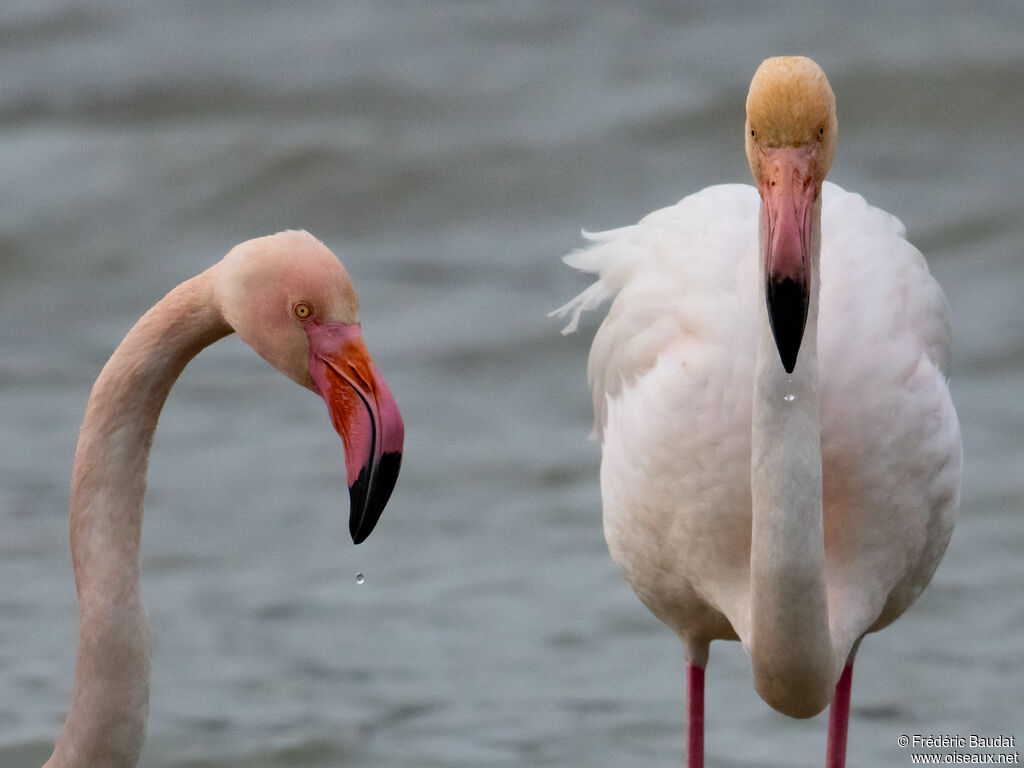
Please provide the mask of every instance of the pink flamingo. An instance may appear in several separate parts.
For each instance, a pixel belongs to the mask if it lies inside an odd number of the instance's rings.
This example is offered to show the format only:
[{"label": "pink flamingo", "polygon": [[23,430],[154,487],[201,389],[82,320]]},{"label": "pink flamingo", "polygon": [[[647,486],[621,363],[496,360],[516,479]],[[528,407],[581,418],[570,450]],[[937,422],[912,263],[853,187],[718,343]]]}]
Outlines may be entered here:
[{"label": "pink flamingo", "polygon": [[289,231],[239,244],[217,264],[174,289],[146,313],[130,331],[100,373],[89,399],[77,448],[72,479],[70,539],[79,604],[79,644],[72,699],[65,725],[44,768],[122,768],[136,765],[144,738],[148,710],[150,635],[139,584],[139,551],[147,460],[160,411],[177,376],[201,349],[234,331],[270,363],[294,381],[322,396],[343,442],[350,498],[350,532],[356,544],[365,539],[376,525],[397,480],[405,431],[397,405],[371,360],[361,336],[356,293],[344,267],[324,245],[305,232]]},{"label": "pink flamingo", "polygon": [[687,751],[689,768],[703,766],[704,672],[712,639],[739,639],[751,658],[755,688],[769,705],[792,717],[810,717],[831,703],[827,767],[842,768],[845,758],[853,657],[863,636],[891,624],[928,584],[950,538],[957,512],[962,458],[959,426],[946,381],[950,362],[950,324],[944,296],[898,220],[824,180],[833,158],[838,127],[833,91],[819,66],[803,56],[766,59],[753,77],[746,103],[745,150],[757,187],[730,185],[708,188],[625,228],[590,236],[597,243],[566,258],[570,265],[600,275],[597,282],[558,312],[575,315],[566,332],[575,329],[580,312],[616,297],[593,342],[588,368],[602,450],[601,479],[604,530],[611,555],[643,603],[681,637],[687,657]]}]

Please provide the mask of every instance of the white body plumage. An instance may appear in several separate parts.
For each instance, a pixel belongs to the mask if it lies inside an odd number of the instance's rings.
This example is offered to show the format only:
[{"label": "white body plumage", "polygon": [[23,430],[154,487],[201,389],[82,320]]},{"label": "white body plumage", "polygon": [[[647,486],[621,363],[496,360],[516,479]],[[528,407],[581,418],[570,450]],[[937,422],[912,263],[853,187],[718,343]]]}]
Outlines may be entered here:
[{"label": "white body plumage", "polygon": [[[565,258],[571,266],[598,275],[598,281],[557,312],[572,317],[566,332],[574,331],[581,313],[615,297],[594,339],[588,366],[602,456],[601,480],[604,529],[611,555],[646,606],[681,636],[690,659],[703,666],[711,639],[739,639],[751,650],[752,422],[756,348],[764,311],[758,241],[760,200],[756,188],[744,185],[713,186],[645,217],[637,225],[588,236],[594,244]],[[906,241],[900,221],[826,181],[821,202],[820,310],[817,319],[817,392],[802,393],[799,377],[770,409],[801,408],[803,397],[817,398],[820,423],[821,504],[829,633],[835,653],[829,686],[834,685],[852,648],[863,634],[887,626],[911,604],[930,579],[948,543],[958,509],[961,448],[958,423],[947,386],[950,357],[950,324],[945,299],[920,253]],[[778,559],[801,556],[799,552],[778,552]],[[814,342],[800,354],[814,355]]]}]

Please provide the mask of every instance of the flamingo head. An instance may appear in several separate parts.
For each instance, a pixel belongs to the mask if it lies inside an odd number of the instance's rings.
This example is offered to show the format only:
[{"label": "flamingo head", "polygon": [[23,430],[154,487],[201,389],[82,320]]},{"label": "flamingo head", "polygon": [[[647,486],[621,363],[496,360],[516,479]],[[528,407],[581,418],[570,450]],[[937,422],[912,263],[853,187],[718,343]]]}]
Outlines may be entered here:
[{"label": "flamingo head", "polygon": [[350,499],[349,530],[356,545],[370,535],[391,495],[399,473],[405,427],[395,400],[366,350],[358,318],[358,299],[346,270],[330,250],[307,232],[289,231],[240,243],[216,267],[215,290],[224,318],[249,346],[291,379],[319,394],[325,400],[331,420],[343,442]]},{"label": "flamingo head", "polygon": [[745,134],[746,154],[762,200],[763,246],[765,293],[769,320],[781,361],[788,374],[794,371],[809,307],[813,247],[820,247],[820,232],[815,231],[815,205],[820,197],[822,185],[833,158],[838,127],[834,94],[823,71],[814,61],[805,57],[774,57],[764,61],[754,75],[747,98]]}]

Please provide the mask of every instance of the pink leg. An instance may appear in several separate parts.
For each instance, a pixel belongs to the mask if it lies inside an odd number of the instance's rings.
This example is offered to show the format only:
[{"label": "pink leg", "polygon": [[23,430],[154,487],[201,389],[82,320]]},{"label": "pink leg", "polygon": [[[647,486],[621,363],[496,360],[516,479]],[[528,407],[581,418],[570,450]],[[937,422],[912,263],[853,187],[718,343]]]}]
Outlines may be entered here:
[{"label": "pink leg", "polygon": [[852,675],[852,660],[847,663],[837,684],[833,700],[830,706],[826,761],[826,768],[845,768],[845,763],[849,718]]},{"label": "pink leg", "polygon": [[704,691],[705,669],[687,661],[687,693],[686,704],[687,726],[687,768],[703,768],[704,738]]}]

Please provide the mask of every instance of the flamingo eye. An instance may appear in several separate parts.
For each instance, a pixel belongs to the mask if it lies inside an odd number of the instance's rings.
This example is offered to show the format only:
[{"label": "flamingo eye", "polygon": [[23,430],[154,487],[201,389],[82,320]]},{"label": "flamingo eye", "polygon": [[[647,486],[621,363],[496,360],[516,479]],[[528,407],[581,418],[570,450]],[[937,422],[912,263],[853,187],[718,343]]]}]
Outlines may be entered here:
[{"label": "flamingo eye", "polygon": [[312,307],[308,304],[304,302],[299,302],[293,307],[294,314],[300,319],[308,319],[312,314]]}]

